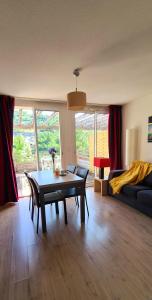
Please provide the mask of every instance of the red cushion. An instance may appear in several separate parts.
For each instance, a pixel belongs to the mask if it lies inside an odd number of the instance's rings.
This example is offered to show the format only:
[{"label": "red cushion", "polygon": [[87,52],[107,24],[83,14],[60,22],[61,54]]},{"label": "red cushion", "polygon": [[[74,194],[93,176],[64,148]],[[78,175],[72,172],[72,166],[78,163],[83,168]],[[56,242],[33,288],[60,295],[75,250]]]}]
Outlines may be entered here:
[{"label": "red cushion", "polygon": [[98,157],[94,157],[94,166],[97,167],[102,168],[106,167],[110,167],[110,159],[108,158]]}]

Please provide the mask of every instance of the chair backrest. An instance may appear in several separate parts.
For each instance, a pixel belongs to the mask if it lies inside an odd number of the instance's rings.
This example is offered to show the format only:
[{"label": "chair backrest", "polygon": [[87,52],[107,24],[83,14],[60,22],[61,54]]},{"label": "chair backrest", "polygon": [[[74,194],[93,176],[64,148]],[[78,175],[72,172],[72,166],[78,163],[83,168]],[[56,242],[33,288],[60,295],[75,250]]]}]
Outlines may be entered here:
[{"label": "chair backrest", "polygon": [[26,172],[24,172],[24,174],[26,177],[28,181],[31,191],[31,196],[33,193],[32,186],[30,181],[29,178],[30,177],[28,173]]},{"label": "chair backrest", "polygon": [[29,176],[29,173],[28,176],[29,177],[27,177],[30,183],[32,190],[32,195],[34,204],[36,204],[39,208],[40,204],[39,197],[39,192],[35,183],[35,182],[32,177]]},{"label": "chair backrest", "polygon": [[88,169],[81,167],[78,166],[76,171],[76,175],[84,179],[85,181],[85,183],[89,172],[89,170]]},{"label": "chair backrest", "polygon": [[68,171],[74,174],[76,169],[76,166],[71,164],[70,163],[67,167],[67,171]]}]

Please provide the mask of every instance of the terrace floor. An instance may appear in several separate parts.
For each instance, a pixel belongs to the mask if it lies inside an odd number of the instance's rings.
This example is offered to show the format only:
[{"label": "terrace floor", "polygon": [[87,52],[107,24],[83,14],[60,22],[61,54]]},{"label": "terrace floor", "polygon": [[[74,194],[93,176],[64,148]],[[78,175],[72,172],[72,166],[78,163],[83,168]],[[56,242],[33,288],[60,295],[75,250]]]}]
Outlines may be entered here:
[{"label": "terrace floor", "polygon": [[68,225],[65,227],[62,203],[60,206],[60,216],[56,217],[54,205],[47,207],[47,225],[48,231],[46,235],[41,234],[41,225],[38,236],[36,233],[36,219],[33,225],[31,220],[28,208],[28,199],[24,198],[18,204],[10,205],[0,210],[0,299],[5,300],[89,300],[97,299],[104,300],[152,300],[152,219],[144,215],[130,207],[120,202],[109,197],[101,197],[99,193],[94,193],[92,188],[88,188],[87,192],[90,215],[84,226],[80,226],[80,210],[77,208],[73,199],[67,199]]}]

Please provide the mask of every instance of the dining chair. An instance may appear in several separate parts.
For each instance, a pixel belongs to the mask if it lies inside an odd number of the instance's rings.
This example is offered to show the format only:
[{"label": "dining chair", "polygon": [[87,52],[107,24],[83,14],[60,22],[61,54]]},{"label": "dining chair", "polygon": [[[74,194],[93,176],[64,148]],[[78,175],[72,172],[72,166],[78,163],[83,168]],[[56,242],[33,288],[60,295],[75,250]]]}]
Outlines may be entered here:
[{"label": "dining chair", "polygon": [[[89,169],[82,167],[78,166],[76,170],[76,175],[84,179],[85,183],[86,186],[86,181],[89,171]],[[87,209],[88,215],[89,217],[89,211],[88,206],[86,192],[86,188],[85,190],[85,196],[84,194]],[[79,206],[78,196],[77,197],[77,202]]]},{"label": "dining chair", "polygon": [[29,204],[29,209],[30,211],[32,200],[33,202],[33,193],[32,186],[30,181],[29,176],[27,172],[24,172],[24,176],[25,175],[27,180],[30,187],[30,191],[31,191],[30,195]]},{"label": "dining chair", "polygon": [[76,170],[76,166],[71,164],[68,164],[67,168],[67,172],[68,170],[69,172],[74,174]]},{"label": "dining chair", "polygon": [[[59,213],[58,208],[58,204],[59,202],[63,202],[64,208],[64,212],[65,224],[67,224],[67,216],[66,201],[64,196],[62,192],[60,191],[55,191],[57,192],[53,192],[45,194],[44,195],[44,205],[46,205],[50,204],[55,203],[56,207],[56,211],[57,215]],[[29,176],[29,179],[32,187],[33,195],[33,200],[32,215],[32,219],[33,221],[34,209],[34,205],[37,206],[38,211],[37,218],[37,232],[38,234],[39,222],[39,210],[41,209],[41,205],[40,196],[38,189],[33,178]]]},{"label": "dining chair", "polygon": [[[73,174],[74,174],[76,170],[76,166],[72,164],[68,164],[67,169],[67,171]],[[80,206],[79,205],[78,200],[76,196],[75,199],[76,205]],[[71,191],[68,192],[71,194]]]},{"label": "dining chair", "polygon": [[[63,192],[65,198],[70,198],[74,197],[77,205],[79,208],[79,204],[78,197],[79,196],[81,191],[77,188],[70,188],[66,190],[61,191]],[[76,171],[76,175],[84,179],[85,184],[86,182],[87,176],[89,172],[89,170],[85,168],[80,167],[78,166]],[[89,216],[89,212],[87,200],[86,194],[86,190],[84,193],[85,201],[87,209],[88,216]]]}]

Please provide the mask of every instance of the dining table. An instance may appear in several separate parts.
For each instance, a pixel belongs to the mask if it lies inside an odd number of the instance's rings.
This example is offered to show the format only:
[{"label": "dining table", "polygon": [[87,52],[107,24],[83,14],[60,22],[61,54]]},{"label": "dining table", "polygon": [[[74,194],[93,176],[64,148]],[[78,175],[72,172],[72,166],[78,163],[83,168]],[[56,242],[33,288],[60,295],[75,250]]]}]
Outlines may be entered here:
[{"label": "dining table", "polygon": [[45,206],[44,199],[44,194],[50,193],[59,190],[63,190],[71,188],[76,188],[79,190],[80,200],[80,217],[81,223],[85,223],[85,183],[84,179],[76,175],[69,172],[63,175],[56,176],[51,170],[44,170],[40,171],[36,171],[30,172],[30,175],[33,179],[38,189],[39,193],[39,197],[41,205],[41,212],[42,230],[44,234],[47,231],[46,222]]}]

